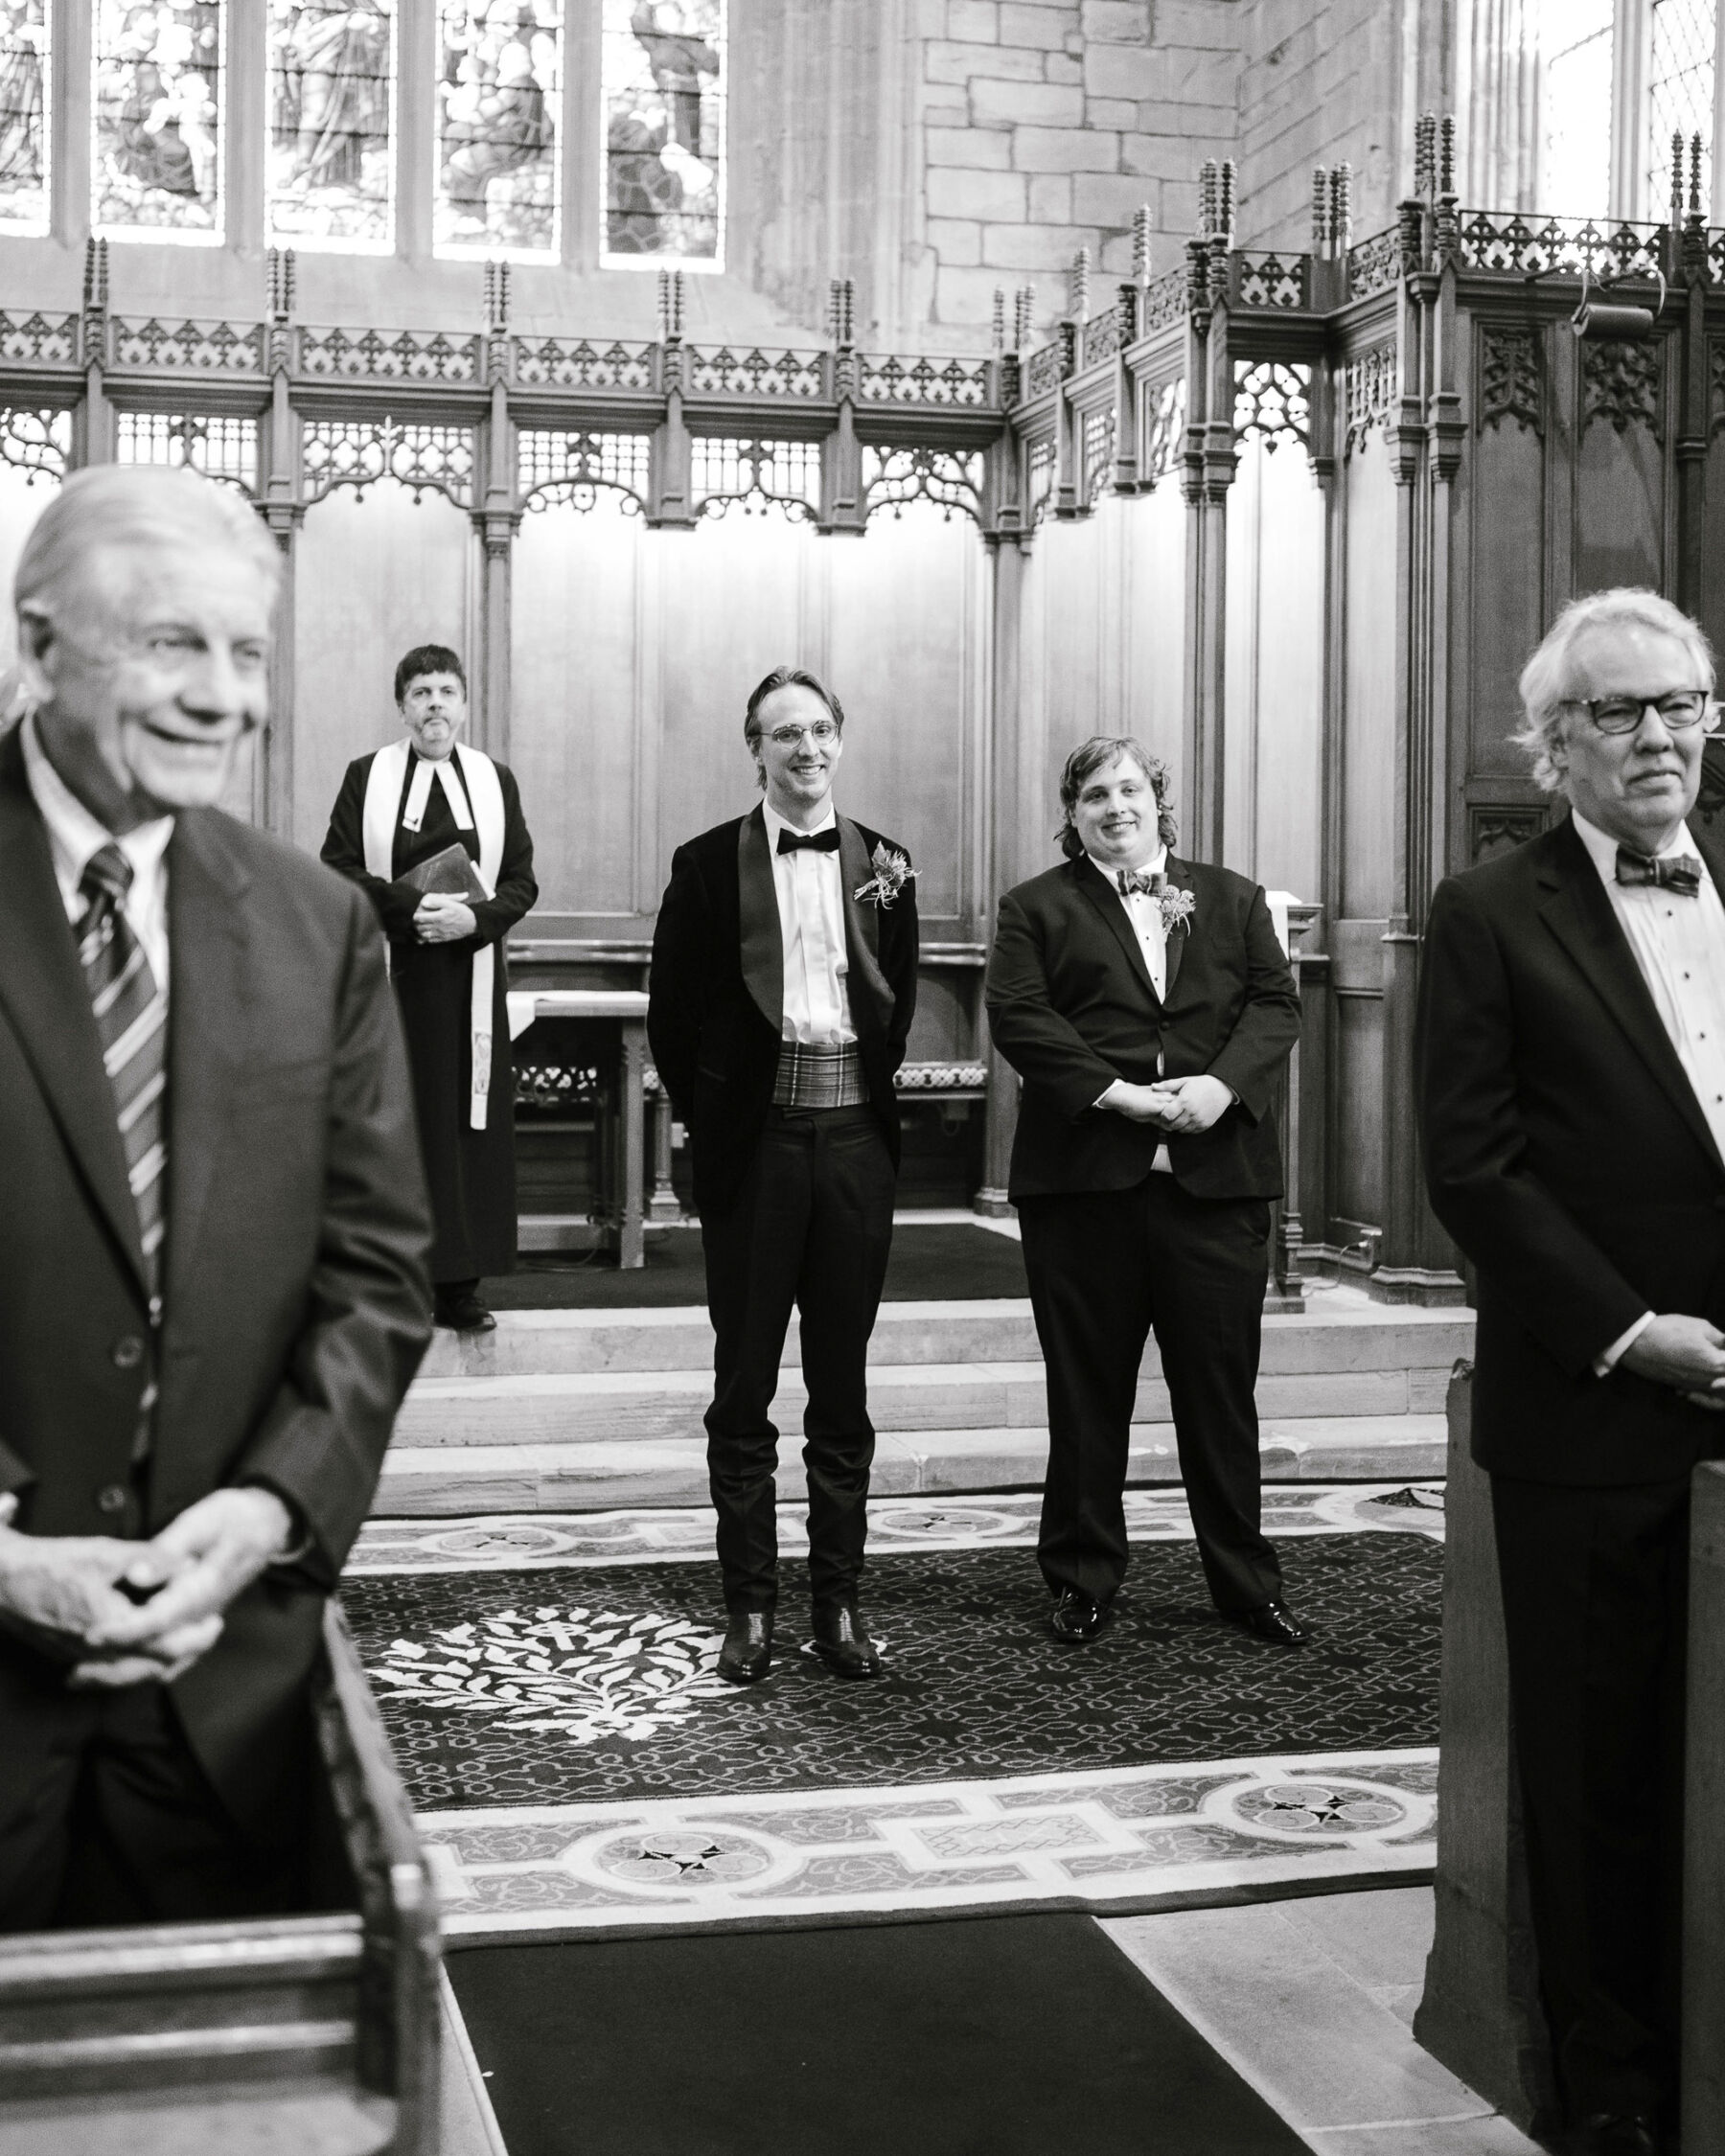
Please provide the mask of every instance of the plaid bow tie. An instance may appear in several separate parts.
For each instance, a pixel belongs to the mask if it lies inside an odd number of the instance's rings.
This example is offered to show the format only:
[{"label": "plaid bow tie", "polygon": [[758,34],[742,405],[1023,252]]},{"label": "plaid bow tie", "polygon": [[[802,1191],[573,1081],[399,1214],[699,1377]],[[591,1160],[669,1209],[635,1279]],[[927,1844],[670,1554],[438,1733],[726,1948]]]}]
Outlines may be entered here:
[{"label": "plaid bow tie", "polygon": [[1136,893],[1151,896],[1156,895],[1163,880],[1158,875],[1122,869],[1117,874],[1117,884],[1121,897],[1128,898]]},{"label": "plaid bow tie", "polygon": [[1617,852],[1616,880],[1624,886],[1661,886],[1690,897],[1698,894],[1701,878],[1701,862],[1692,856],[1681,856],[1654,859],[1636,854],[1621,846]]},{"label": "plaid bow tie", "polygon": [[779,855],[791,854],[802,848],[825,853],[839,851],[840,842],[840,833],[836,826],[813,835],[797,834],[782,828],[777,835],[776,851]]}]

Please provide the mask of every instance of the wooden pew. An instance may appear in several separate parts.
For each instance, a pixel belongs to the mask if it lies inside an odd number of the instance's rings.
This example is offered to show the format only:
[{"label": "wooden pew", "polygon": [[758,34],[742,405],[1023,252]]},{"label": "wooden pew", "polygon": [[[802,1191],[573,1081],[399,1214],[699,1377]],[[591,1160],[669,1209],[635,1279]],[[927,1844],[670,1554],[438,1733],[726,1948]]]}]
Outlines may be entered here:
[{"label": "wooden pew", "polygon": [[225,1923],[46,1933],[0,1938],[0,2156],[435,2156],[439,2146],[440,1944],[435,1897],[380,1719],[338,1605],[330,1605],[314,1711],[326,1782],[333,1900],[352,1904],[334,1914]]}]

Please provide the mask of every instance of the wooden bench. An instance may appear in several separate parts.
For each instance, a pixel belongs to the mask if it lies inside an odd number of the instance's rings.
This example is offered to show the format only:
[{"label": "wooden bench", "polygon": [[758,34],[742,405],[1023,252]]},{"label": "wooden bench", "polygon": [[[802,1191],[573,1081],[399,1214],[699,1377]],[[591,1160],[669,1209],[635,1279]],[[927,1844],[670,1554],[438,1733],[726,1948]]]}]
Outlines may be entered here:
[{"label": "wooden bench", "polygon": [[315,1706],[318,1743],[326,1775],[334,1901],[344,1884],[354,1907],[334,1914],[232,1922],[46,1933],[0,1938],[0,2152],[7,2156],[435,2156],[439,2146],[440,1945],[435,1897],[377,1709],[338,1606],[330,1604]]}]

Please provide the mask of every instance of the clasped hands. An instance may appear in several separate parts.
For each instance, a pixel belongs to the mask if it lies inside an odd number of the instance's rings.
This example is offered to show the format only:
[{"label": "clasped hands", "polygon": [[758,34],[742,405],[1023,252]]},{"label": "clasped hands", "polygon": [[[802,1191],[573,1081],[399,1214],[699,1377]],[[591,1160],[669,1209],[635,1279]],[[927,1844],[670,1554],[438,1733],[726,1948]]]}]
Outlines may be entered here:
[{"label": "clasped hands", "polygon": [[1725,1412],[1725,1334],[1705,1319],[1681,1313],[1656,1315],[1621,1357],[1620,1367],[1681,1392],[1690,1403],[1714,1412]]},{"label": "clasped hands", "polygon": [[286,1554],[295,1530],[292,1515],[281,1498],[265,1488],[248,1486],[216,1490],[189,1507],[146,1544],[104,1537],[36,1537],[11,1528],[16,1499],[0,1497],[0,1626],[69,1668],[68,1685],[77,1688],[115,1688],[150,1680],[171,1682],[192,1666],[219,1638],[227,1606],[272,1562]]},{"label": "clasped hands", "polygon": [[448,893],[429,893],[422,900],[413,916],[413,927],[421,942],[435,944],[463,940],[476,936],[478,924],[472,909],[466,902]]},{"label": "clasped hands", "polygon": [[1127,1119],[1155,1127],[1167,1135],[1198,1135],[1213,1127],[1236,1097],[1226,1083],[1207,1073],[1142,1084],[1117,1080],[1102,1094],[1096,1105],[1124,1115]]}]

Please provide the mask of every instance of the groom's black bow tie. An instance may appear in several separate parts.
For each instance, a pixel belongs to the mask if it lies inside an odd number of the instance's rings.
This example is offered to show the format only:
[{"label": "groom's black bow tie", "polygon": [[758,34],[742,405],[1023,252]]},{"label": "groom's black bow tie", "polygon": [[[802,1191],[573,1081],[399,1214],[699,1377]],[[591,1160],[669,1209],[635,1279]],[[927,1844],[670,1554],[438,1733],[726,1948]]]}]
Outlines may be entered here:
[{"label": "groom's black bow tie", "polygon": [[1159,879],[1156,875],[1123,869],[1117,872],[1117,886],[1123,899],[1139,892],[1144,895],[1155,895],[1159,888]]},{"label": "groom's black bow tie", "polygon": [[776,851],[779,855],[793,853],[800,849],[810,849],[824,853],[839,851],[840,842],[839,830],[836,825],[822,832],[812,834],[798,834],[787,829],[781,829],[777,835]]},{"label": "groom's black bow tie", "polygon": [[1658,885],[1682,895],[1696,896],[1700,888],[1701,862],[1692,856],[1676,856],[1657,859],[1645,857],[1620,846],[1616,861],[1616,880],[1624,886]]}]

